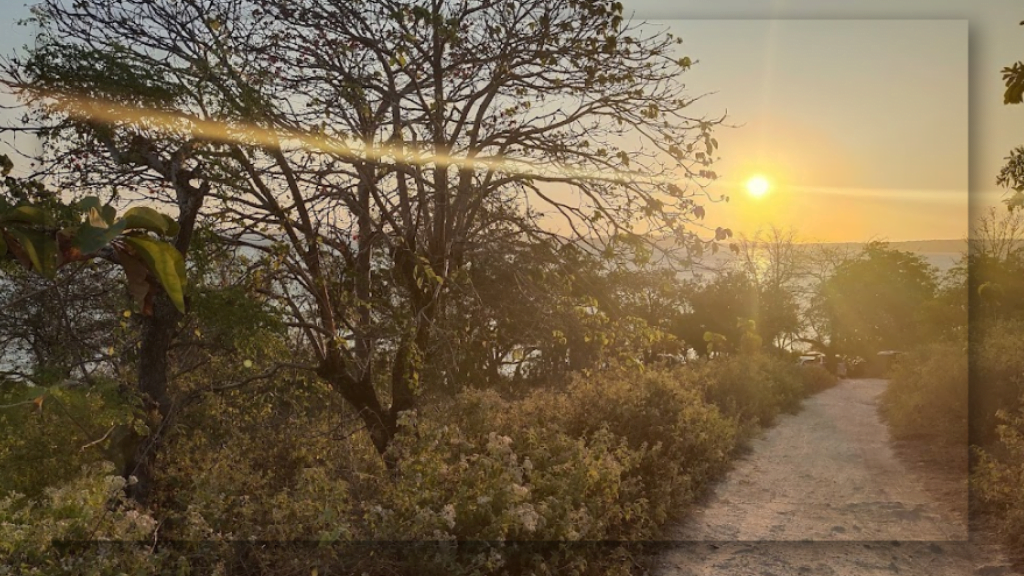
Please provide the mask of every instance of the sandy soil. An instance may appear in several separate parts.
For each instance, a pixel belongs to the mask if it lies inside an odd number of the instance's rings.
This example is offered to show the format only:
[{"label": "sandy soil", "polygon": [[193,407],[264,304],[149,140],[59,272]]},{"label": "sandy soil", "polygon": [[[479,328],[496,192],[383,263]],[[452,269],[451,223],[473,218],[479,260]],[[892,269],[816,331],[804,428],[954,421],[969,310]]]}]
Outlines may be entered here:
[{"label": "sandy soil", "polygon": [[787,576],[791,575],[836,576],[887,575],[934,576],[947,575],[1008,576],[1015,573],[997,547],[969,541],[966,513],[966,474],[940,497],[933,483],[919,476],[895,454],[887,429],[877,414],[877,397],[886,388],[884,379],[849,380],[806,401],[800,414],[783,417],[778,424],[752,443],[752,448],[703,506],[693,512],[686,522],[669,530],[670,543],[657,555],[653,572],[659,576]]}]

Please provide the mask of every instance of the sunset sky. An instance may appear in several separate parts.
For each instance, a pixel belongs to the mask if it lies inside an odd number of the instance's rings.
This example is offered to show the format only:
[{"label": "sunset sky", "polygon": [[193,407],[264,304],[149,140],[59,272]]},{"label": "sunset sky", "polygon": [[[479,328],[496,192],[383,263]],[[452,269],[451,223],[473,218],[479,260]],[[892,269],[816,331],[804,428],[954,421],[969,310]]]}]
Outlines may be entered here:
[{"label": "sunset sky", "polygon": [[[709,114],[727,110],[733,128],[719,130],[721,181],[710,189],[730,195],[730,204],[710,207],[707,218],[748,234],[765,225],[794,226],[804,237],[837,242],[882,237],[894,240],[961,237],[966,233],[968,204],[968,28],[966,20],[675,20],[662,23],[685,40],[680,50],[699,62],[686,77],[692,90],[717,92],[700,103]],[[771,186],[762,197],[753,197],[744,186],[754,174],[762,174]]]},{"label": "sunset sky", "polygon": [[768,223],[796,226],[813,239],[832,240],[959,238],[966,233],[970,216],[998,204],[1003,192],[993,182],[1006,154],[1015,146],[1024,144],[1024,106],[1002,106],[1001,68],[1024,58],[1024,6],[1009,0],[927,0],[836,2],[813,0],[719,0],[715,2],[662,2],[658,0],[623,0],[635,19],[662,23],[683,35],[687,52],[701,61],[687,80],[694,89],[718,91],[706,104],[712,112],[719,103],[742,128],[720,133],[723,178],[740,184],[756,170],[777,180],[775,191],[756,201],[738,189],[728,191],[734,201],[709,211],[743,232]]},{"label": "sunset sky", "polygon": [[[738,0],[663,3],[655,0],[624,0],[626,13],[683,37],[680,54],[699,61],[684,77],[691,94],[715,92],[701,103],[702,111],[715,115],[728,111],[730,127],[717,133],[721,161],[714,168],[723,177],[711,190],[732,197],[731,203],[708,206],[708,222],[748,233],[771,224],[796,227],[805,239],[822,241],[897,240],[962,238],[968,230],[968,213],[997,203],[1001,193],[993,183],[1003,158],[1013,146],[1024,143],[1024,107],[1002,106],[1000,68],[1024,56],[1024,8],[1003,0],[990,0],[975,6],[968,0],[865,1],[854,4],[808,0],[753,2]],[[28,41],[30,31],[0,22],[0,51],[7,53]],[[745,192],[745,181],[756,173],[765,176],[772,187],[758,199]],[[0,14],[27,17],[24,0],[0,0]]]}]

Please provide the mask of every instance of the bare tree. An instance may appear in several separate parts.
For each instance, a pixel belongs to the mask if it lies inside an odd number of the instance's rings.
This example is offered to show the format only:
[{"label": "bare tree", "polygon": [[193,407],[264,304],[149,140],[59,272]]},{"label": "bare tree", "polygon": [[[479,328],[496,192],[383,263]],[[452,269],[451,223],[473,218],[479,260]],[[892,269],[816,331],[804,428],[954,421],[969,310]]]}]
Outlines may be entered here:
[{"label": "bare tree", "polygon": [[[36,8],[44,33],[29,62],[6,65],[7,82],[37,107],[64,121],[74,145],[63,144],[55,162],[85,182],[157,183],[176,194],[184,222],[203,206],[225,240],[276,260],[274,300],[292,316],[291,327],[303,336],[318,373],[361,415],[379,452],[384,453],[397,430],[400,413],[415,406],[421,366],[429,355],[451,282],[477,250],[503,237],[490,232],[510,224],[517,234],[583,244],[612,258],[654,247],[684,261],[703,252],[704,185],[716,176],[710,168],[718,145],[710,132],[722,120],[689,116],[688,107],[698,98],[687,95],[680,77],[694,62],[675,53],[677,38],[622,19],[622,4],[586,1],[432,0],[417,4],[386,0],[358,3],[336,0],[182,0],[175,2],[104,0],[86,3],[48,0]],[[73,161],[84,152],[107,168],[82,171]],[[544,223],[550,214],[561,218],[560,230]],[[731,234],[718,227],[712,232],[716,241]],[[82,104],[82,94],[105,99]],[[373,372],[381,365],[389,366],[383,378]],[[102,115],[121,123],[96,122]]]},{"label": "bare tree", "polygon": [[968,241],[968,252],[971,257],[989,258],[998,261],[1007,261],[1015,257],[1019,257],[1024,246],[1024,215],[1019,211],[997,211],[994,207],[990,207],[987,211],[982,214],[973,225]]}]

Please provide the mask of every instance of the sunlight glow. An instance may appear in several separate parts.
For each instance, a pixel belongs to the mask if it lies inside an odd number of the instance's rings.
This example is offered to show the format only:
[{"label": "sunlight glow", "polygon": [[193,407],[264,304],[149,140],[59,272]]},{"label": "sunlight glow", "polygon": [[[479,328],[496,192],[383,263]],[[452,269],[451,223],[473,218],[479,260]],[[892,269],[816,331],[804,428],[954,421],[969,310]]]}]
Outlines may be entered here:
[{"label": "sunlight glow", "polygon": [[746,184],[746,189],[750,195],[756,198],[760,198],[767,194],[770,189],[770,183],[764,176],[756,175],[749,179]]},{"label": "sunlight glow", "polygon": [[[563,181],[569,179],[586,179],[617,183],[676,184],[680,180],[674,175],[662,175],[626,170],[603,170],[583,169],[562,164],[532,162],[495,155],[490,156],[476,155],[458,156],[435,154],[406,145],[376,145],[353,139],[339,139],[322,134],[283,129],[270,129],[242,122],[228,122],[201,119],[186,113],[126,106],[117,103],[75,95],[59,94],[39,94],[56,100],[52,106],[79,120],[104,123],[123,123],[170,134],[187,133],[198,140],[259,146],[277,150],[298,149],[316,150],[345,157],[401,164],[432,165],[450,165],[462,168],[480,169],[540,178],[550,181]],[[706,184],[697,181],[693,183],[703,190]]]}]

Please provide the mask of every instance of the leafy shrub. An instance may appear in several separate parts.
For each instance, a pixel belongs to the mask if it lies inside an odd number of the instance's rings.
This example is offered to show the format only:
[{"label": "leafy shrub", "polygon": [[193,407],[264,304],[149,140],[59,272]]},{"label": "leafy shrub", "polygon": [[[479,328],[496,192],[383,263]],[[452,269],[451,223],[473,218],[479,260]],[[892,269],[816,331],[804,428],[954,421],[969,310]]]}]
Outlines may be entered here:
[{"label": "leafy shrub", "polygon": [[1024,342],[1024,322],[1017,320],[1003,320],[988,324],[981,325],[971,343],[970,436],[978,460],[972,471],[973,491],[984,511],[991,513],[1003,536],[1015,553],[1024,554],[1024,359],[1020,352]]},{"label": "leafy shrub", "polygon": [[731,357],[714,360],[708,363],[705,393],[707,401],[717,406],[727,415],[736,419],[747,433],[763,426],[771,425],[780,411],[792,412],[798,409],[801,399],[805,396],[803,383],[797,367],[782,360],[759,354],[750,356]]},{"label": "leafy shrub", "polygon": [[87,388],[72,388],[57,386],[45,388],[0,380],[0,430],[0,498],[6,492],[17,492],[30,497],[40,496],[48,486],[59,486],[79,476],[82,466],[113,459],[110,440],[116,431],[129,425],[141,424],[130,405],[120,398],[115,384],[106,382]]},{"label": "leafy shrub", "polygon": [[625,370],[615,370],[589,376],[576,376],[564,392],[542,391],[523,401],[520,414],[529,422],[547,422],[574,437],[588,438],[605,428],[624,438],[631,449],[643,455],[637,474],[643,482],[652,506],[650,519],[657,526],[666,520],[668,511],[686,502],[715,475],[719,473],[731,454],[737,435],[736,423],[725,417],[717,407],[703,401],[699,384],[706,372],[680,369],[672,371],[648,371],[642,374]]},{"label": "leafy shrub", "polygon": [[[33,499],[17,493],[9,493],[0,500],[0,555],[5,561],[0,567],[0,573],[35,574],[57,574],[110,575],[147,572],[164,558],[143,544],[151,541],[158,524],[154,518],[124,498],[125,478],[114,475],[114,465],[108,461],[83,466],[79,476],[58,487],[48,487],[41,497]],[[94,541],[107,541],[115,554],[80,553],[75,550],[76,542],[96,549]]]},{"label": "leafy shrub", "polygon": [[1024,346],[1024,321],[1001,321],[988,326],[971,340],[971,366],[970,411],[971,441],[978,444],[985,444],[997,438],[995,431],[999,422],[995,415],[1000,409],[1013,413],[1021,406],[1021,398],[1024,393],[1024,355],[1020,354]]},{"label": "leafy shrub", "polygon": [[813,395],[833,387],[837,384],[838,380],[833,374],[823,367],[818,365],[808,364],[809,365],[799,366],[799,370],[805,393],[809,395]]},{"label": "leafy shrub", "polygon": [[[341,436],[338,423],[358,423],[332,403],[329,390],[315,383],[282,381],[211,396],[184,415],[162,454],[157,502],[161,519],[159,555],[142,546],[111,556],[129,567],[151,560],[153,568],[201,573],[310,573],[313,568],[351,573],[486,574],[627,574],[640,541],[653,538],[672,513],[682,511],[727,467],[742,426],[798,404],[802,386],[795,368],[757,354],[673,369],[638,371],[619,368],[575,376],[561,388],[542,388],[510,399],[491,389],[465,391],[406,414],[391,450],[399,464],[387,471],[364,435]],[[44,547],[49,537],[79,534],[110,501],[117,504],[100,533],[117,539],[152,538],[150,524],[135,529],[127,521],[145,513],[120,503],[120,491],[78,505],[80,520],[66,526],[45,519],[63,517],[69,495],[93,495],[111,469],[104,468],[35,499],[7,500],[0,511],[3,534],[7,548],[34,570],[49,566]],[[370,553],[359,542],[404,541],[405,545]],[[728,409],[707,400],[713,394],[729,399]],[[617,541],[623,544],[595,549],[589,542]],[[26,528],[30,516],[44,521]]]},{"label": "leafy shrub", "polygon": [[968,360],[966,347],[962,343],[951,342],[933,344],[913,352],[895,367],[888,386],[882,397],[882,408],[896,437],[921,436],[929,436],[946,443],[966,446],[968,418]]},{"label": "leafy shrub", "polygon": [[994,512],[1002,534],[1012,548],[1018,553],[1024,552],[1024,411],[1019,411],[1014,415],[1004,411],[999,411],[998,416],[1000,423],[997,427],[998,445],[988,449],[977,449],[978,462],[972,474],[974,493],[980,501],[990,512]]}]

